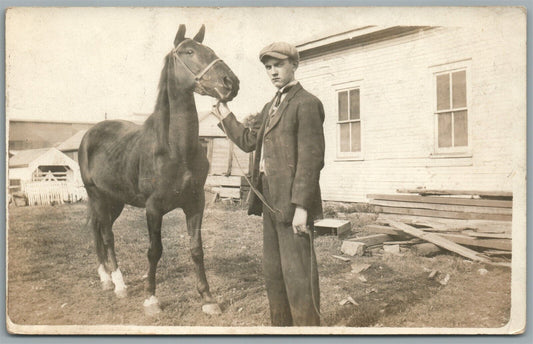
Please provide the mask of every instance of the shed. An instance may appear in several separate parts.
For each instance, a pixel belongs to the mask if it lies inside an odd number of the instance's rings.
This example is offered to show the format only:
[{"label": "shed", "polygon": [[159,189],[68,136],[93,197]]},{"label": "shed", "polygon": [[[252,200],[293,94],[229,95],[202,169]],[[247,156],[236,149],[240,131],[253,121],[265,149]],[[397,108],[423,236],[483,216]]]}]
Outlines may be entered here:
[{"label": "shed", "polygon": [[250,166],[250,154],[244,152],[238,148],[227,138],[225,134],[218,126],[218,120],[213,116],[208,113],[201,113],[199,120],[199,134],[202,145],[206,151],[208,159],[210,163],[209,175],[225,175],[242,176],[249,173]]},{"label": "shed", "polygon": [[60,151],[56,148],[43,148],[41,149],[35,149],[18,151],[14,155],[10,157],[8,162],[9,190],[11,192],[23,191],[24,184],[33,181],[52,180],[69,182],[77,185],[81,185],[81,177],[78,163]]},{"label": "shed", "polygon": [[326,114],[324,129],[326,142],[325,165],[321,177],[322,199],[333,201],[367,202],[369,194],[395,194],[396,190],[423,187],[430,189],[473,190],[512,192],[513,157],[517,158],[515,139],[523,136],[515,123],[524,123],[525,113],[523,91],[517,89],[517,85],[525,86],[525,43],[513,34],[511,26],[503,28],[499,25],[492,27],[366,26],[324,37],[317,37],[297,45],[301,58],[296,77],[303,86],[323,102]]}]

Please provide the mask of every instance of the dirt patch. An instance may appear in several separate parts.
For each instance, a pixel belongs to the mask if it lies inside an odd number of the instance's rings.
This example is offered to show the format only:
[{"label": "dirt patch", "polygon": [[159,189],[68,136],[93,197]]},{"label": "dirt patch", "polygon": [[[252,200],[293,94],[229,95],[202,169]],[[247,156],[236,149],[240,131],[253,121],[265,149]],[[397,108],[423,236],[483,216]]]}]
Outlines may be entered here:
[{"label": "dirt patch", "polygon": [[[90,230],[86,226],[86,204],[79,203],[50,207],[9,208],[8,249],[8,315],[16,324],[124,324],[174,326],[268,326],[270,322],[262,269],[262,227],[260,218],[247,216],[242,207],[222,204],[209,205],[204,217],[203,234],[206,270],[211,290],[223,309],[223,315],[213,317],[202,314],[183,213],[179,210],[167,214],[164,219],[162,232],[164,252],[157,273],[157,293],[164,312],[152,319],[143,315],[142,303],[146,296],[142,276],[146,272],[148,241],[144,210],[127,206],[114,226],[117,253],[120,267],[124,274],[129,294],[126,299],[116,299],[112,291],[102,292],[96,270],[97,264]],[[510,270],[469,262],[457,256],[444,254],[431,258],[417,257],[407,253],[400,257],[380,254],[354,258],[348,263],[331,257],[340,254],[341,241],[333,236],[322,236],[315,240],[320,278],[321,310],[324,325],[364,327],[371,326],[404,327],[500,327],[508,321],[510,305]],[[446,286],[428,277],[430,270],[438,270],[451,276]],[[350,216],[355,228],[361,228],[372,215]],[[351,264],[357,261],[371,265],[367,270],[357,274],[351,272]],[[359,305],[339,303],[349,296]],[[476,273],[481,267],[489,270],[485,276]]]}]

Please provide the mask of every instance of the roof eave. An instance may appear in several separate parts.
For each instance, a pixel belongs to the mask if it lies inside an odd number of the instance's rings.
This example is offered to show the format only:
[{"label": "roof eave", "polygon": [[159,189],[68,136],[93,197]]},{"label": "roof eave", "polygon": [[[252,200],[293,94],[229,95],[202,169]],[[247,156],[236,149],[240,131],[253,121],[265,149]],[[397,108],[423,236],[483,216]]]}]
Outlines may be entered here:
[{"label": "roof eave", "polygon": [[371,30],[356,31],[351,34],[351,32],[340,34],[336,36],[327,37],[298,45],[300,60],[304,60],[342,50],[364,45],[370,44],[389,39],[433,28],[432,26],[394,26],[390,27],[375,27]]}]

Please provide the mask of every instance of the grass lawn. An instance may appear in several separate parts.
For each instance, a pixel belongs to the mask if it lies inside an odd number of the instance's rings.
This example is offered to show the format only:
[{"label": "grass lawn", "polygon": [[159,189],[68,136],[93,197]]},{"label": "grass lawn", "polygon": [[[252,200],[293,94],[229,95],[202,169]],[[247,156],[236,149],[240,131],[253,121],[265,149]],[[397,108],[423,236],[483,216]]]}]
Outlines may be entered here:
[{"label": "grass lawn", "polygon": [[[144,316],[142,304],[146,296],[142,277],[148,266],[146,255],[148,244],[146,222],[143,209],[126,207],[114,226],[117,257],[130,294],[124,299],[117,299],[111,291],[102,292],[97,272],[97,262],[91,230],[86,225],[86,203],[55,206],[9,208],[8,239],[8,315],[14,323],[24,325],[67,325],[122,324],[168,326],[268,326],[270,321],[261,263],[262,247],[261,218],[248,216],[241,207],[217,203],[208,205],[204,216],[203,235],[206,271],[212,292],[224,312],[218,316],[208,316],[201,312],[201,301],[195,287],[195,279],[184,215],[181,210],[175,210],[164,217],[162,233],[164,252],[157,271],[157,294],[164,312],[153,318]],[[473,263],[453,254],[442,254],[432,258],[418,257],[406,252],[401,256],[379,254],[354,258],[347,263],[331,257],[340,254],[341,241],[333,236],[320,236],[315,241],[320,280],[322,322],[324,326],[374,327],[468,327],[491,328],[504,326],[509,321],[510,305],[510,269]],[[446,286],[427,276],[434,269],[451,276]],[[351,272],[351,263],[356,262],[370,263],[370,268],[358,275]],[[338,303],[349,296],[359,305]],[[477,273],[480,268],[488,269],[485,275]]]}]

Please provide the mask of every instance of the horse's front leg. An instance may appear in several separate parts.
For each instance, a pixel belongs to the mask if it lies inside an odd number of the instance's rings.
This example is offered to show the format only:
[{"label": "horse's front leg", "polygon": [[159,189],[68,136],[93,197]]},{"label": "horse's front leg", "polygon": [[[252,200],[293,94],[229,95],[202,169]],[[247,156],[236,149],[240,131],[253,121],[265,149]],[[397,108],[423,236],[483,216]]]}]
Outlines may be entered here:
[{"label": "horse's front leg", "polygon": [[155,295],[156,287],[156,272],[157,266],[162,254],[161,230],[162,222],[162,213],[160,209],[153,204],[155,202],[147,202],[146,212],[150,244],[148,251],[149,268],[147,276],[147,289],[148,297],[144,302],[144,307],[146,315],[154,315],[161,312],[159,302]]},{"label": "horse's front leg", "polygon": [[201,229],[204,207],[204,201],[202,200],[194,206],[190,206],[184,209],[186,216],[187,227],[190,238],[190,247],[192,259],[195,265],[195,270],[197,278],[197,289],[203,299],[202,312],[209,314],[221,314],[221,310],[215,299],[211,295],[205,272],[203,251],[201,233]]}]

